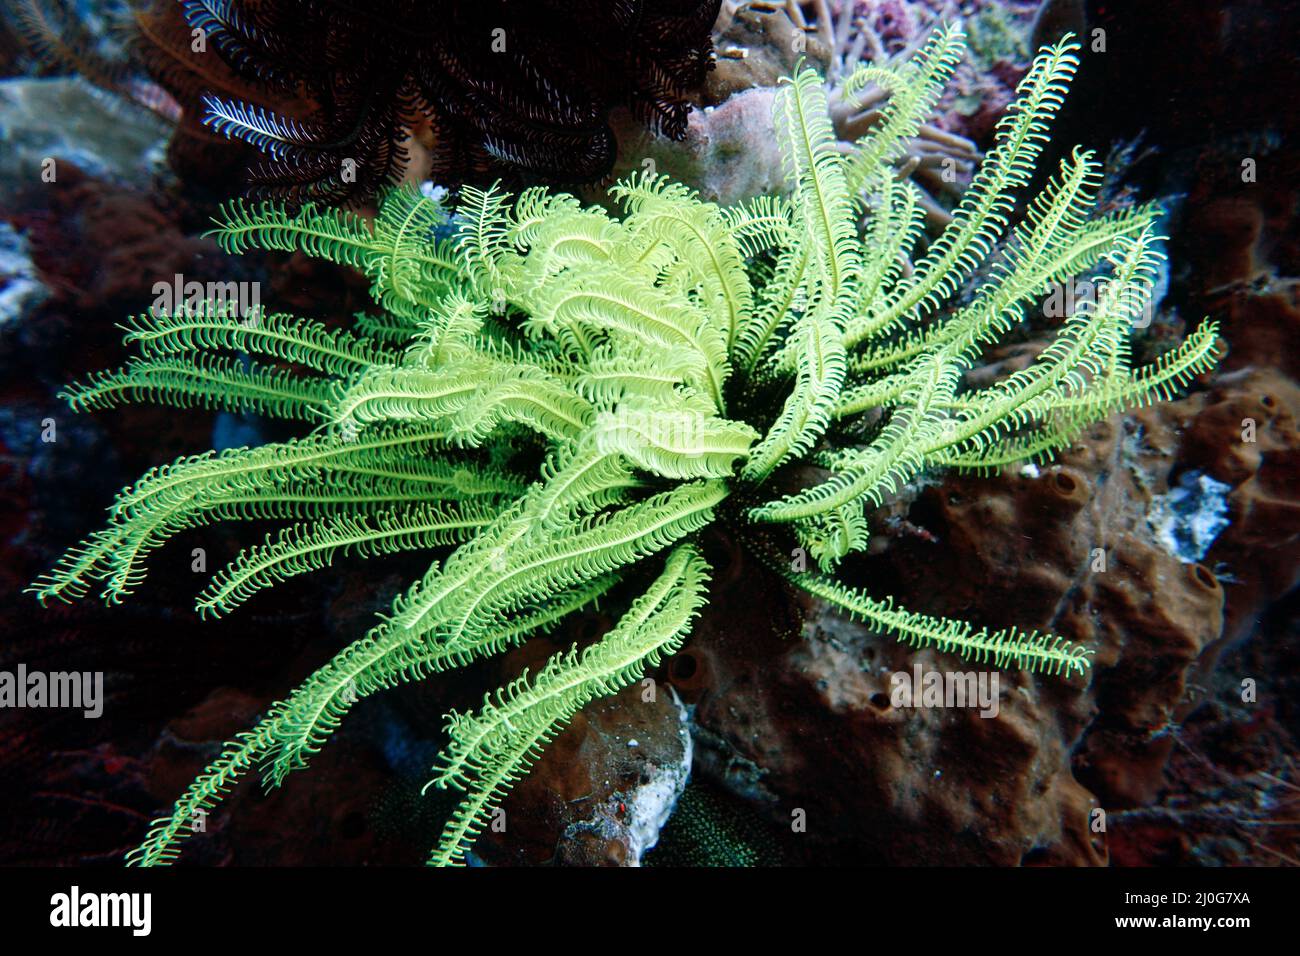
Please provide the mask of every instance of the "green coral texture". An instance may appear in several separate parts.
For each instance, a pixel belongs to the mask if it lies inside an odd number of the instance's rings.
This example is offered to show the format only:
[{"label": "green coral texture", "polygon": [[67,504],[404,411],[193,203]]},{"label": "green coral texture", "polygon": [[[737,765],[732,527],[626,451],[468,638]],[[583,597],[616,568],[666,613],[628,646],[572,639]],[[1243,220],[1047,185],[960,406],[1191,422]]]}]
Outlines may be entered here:
[{"label": "green coral texture", "polygon": [[[1049,459],[1091,423],[1120,409],[1166,397],[1215,362],[1216,326],[1206,322],[1152,366],[1130,368],[1128,334],[1149,300],[1159,260],[1152,207],[1092,217],[1100,166],[1088,152],[1075,151],[1011,226],[1015,195],[1027,185],[1078,59],[1070,38],[1037,56],[978,174],[941,234],[926,242],[918,192],[894,167],[964,51],[960,30],[945,27],[905,66],[860,68],[848,95],[873,82],[892,92],[880,122],[849,151],[835,143],[822,78],[804,68],[780,87],[774,117],[787,166],[788,193],[721,209],[667,178],[636,174],[610,190],[621,216],[539,187],[516,195],[465,188],[453,210],[409,188],[390,192],[373,220],[337,210],[229,203],[213,232],[226,250],[296,250],[365,272],[377,306],[344,334],[307,319],[261,311],[246,316],[215,303],[141,315],[125,326],[139,357],[63,393],[77,410],[139,400],[257,413],[308,423],[309,433],[289,441],[190,456],[152,469],[111,504],[108,525],[68,552],[33,588],[42,600],[76,598],[95,588],[116,603],[141,585],[151,554],[177,533],[220,520],[282,520],[285,526],[214,575],[197,600],[202,615],[226,615],[267,587],[341,559],[421,550],[433,562],[377,623],[227,746],[128,858],[140,866],[173,862],[197,812],[212,807],[244,772],[260,772],[269,787],[308,763],[359,698],[494,654],[554,626],[624,582],[641,593],[599,642],[565,652],[486,698],[478,713],[454,713],[434,784],[464,794],[429,862],[460,864],[495,807],[579,707],[628,685],[683,643],[707,598],[710,571],[697,539],[718,523],[792,582],[883,633],[986,663],[1070,676],[1087,670],[1090,651],[1057,635],[988,629],[908,611],[835,580],[836,563],[867,545],[867,511],[928,470],[945,467],[989,474],[1013,463]],[[983,387],[967,387],[963,377],[1053,284],[1095,271],[1103,291],[1067,318],[1032,364]]]}]

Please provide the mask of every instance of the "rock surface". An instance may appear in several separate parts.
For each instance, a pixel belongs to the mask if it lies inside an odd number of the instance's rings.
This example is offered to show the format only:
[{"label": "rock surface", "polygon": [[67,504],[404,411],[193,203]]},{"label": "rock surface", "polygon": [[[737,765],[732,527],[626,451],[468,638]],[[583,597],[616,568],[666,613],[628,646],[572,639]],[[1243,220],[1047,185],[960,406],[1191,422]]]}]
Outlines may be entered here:
[{"label": "rock surface", "polygon": [[163,154],[165,127],[134,115],[124,122],[123,111],[142,112],[120,104],[79,78],[15,78],[0,80],[0,111],[5,121],[0,126],[0,166],[7,172],[0,182],[0,204],[11,205],[13,188],[48,181],[51,169],[57,178],[60,163],[67,162],[98,178],[121,184],[146,185],[158,168]]}]

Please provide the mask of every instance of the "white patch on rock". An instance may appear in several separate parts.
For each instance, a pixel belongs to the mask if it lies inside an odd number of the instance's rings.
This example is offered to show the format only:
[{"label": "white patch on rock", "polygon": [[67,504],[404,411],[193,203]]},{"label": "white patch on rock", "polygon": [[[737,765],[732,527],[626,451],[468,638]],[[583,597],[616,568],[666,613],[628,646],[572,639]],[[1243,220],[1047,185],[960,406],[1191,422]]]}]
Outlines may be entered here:
[{"label": "white patch on rock", "polygon": [[656,845],[661,830],[671,815],[688,781],[693,757],[693,744],[689,730],[689,716],[686,708],[674,689],[669,688],[680,715],[679,733],[683,741],[683,755],[679,764],[651,766],[649,780],[635,789],[626,799],[627,810],[626,825],[628,833],[629,865],[640,866],[643,855]]},{"label": "white patch on rock", "polygon": [[27,240],[7,222],[0,222],[0,326],[20,322],[44,301],[49,295],[49,291],[41,280],[31,259]]},{"label": "white patch on rock", "polygon": [[1220,533],[1229,525],[1227,496],[1233,488],[1199,471],[1188,471],[1181,475],[1178,484],[1166,494],[1153,497],[1147,520],[1161,546],[1184,563],[1193,563],[1202,559]]}]

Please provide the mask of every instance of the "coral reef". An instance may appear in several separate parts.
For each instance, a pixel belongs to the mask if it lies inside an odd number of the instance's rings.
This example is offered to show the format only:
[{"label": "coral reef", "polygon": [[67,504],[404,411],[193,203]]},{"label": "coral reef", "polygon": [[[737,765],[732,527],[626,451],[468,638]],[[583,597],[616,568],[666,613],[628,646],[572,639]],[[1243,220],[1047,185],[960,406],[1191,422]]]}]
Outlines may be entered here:
[{"label": "coral reef", "polygon": [[[941,862],[1205,865],[1296,864],[1297,615],[1296,341],[1300,321],[1293,88],[1285,24],[1256,4],[1191,0],[1174,16],[1154,5],[1053,3],[1032,23],[1036,39],[1103,26],[1110,48],[1085,60],[1059,139],[1101,145],[1148,131],[1140,146],[1116,151],[1101,198],[1103,210],[1158,196],[1170,213],[1157,228],[1170,234],[1155,323],[1135,336],[1134,354],[1150,362],[1183,334],[1183,317],[1214,316],[1229,347],[1221,367],[1187,398],[1111,419],[1051,467],[915,482],[872,519],[870,551],[848,559],[841,574],[923,610],[1030,629],[1068,620],[1107,649],[1088,691],[1002,674],[1004,712],[993,721],[890,707],[888,674],[921,663],[940,670],[964,667],[951,655],[908,651],[838,617],[820,602],[795,600],[725,532],[702,540],[720,595],[686,647],[655,672],[665,736],[655,740],[638,722],[638,688],[587,706],[504,802],[510,830],[483,833],[471,861],[725,865],[836,862]],[[190,546],[232,558],[241,537],[217,526],[190,533],[156,561],[150,587],[110,614],[92,604],[39,610],[17,592],[99,517],[99,505],[150,463],[225,442],[231,421],[259,441],[284,434],[253,415],[186,415],[129,405],[106,418],[69,415],[51,399],[57,386],[114,360],[116,323],[171,274],[260,279],[266,300],[344,328],[368,302],[364,282],[297,253],[227,259],[196,237],[207,216],[152,193],[159,127],[142,112],[107,111],[80,80],[7,80],[6,123],[25,113],[35,157],[5,179],[3,209],[18,250],[0,293],[18,306],[0,326],[4,381],[0,431],[7,631],[2,663],[104,669],[111,702],[97,724],[23,711],[0,711],[0,856],[7,862],[118,865],[159,809],[221,753],[224,744],[361,630],[425,564],[398,556],[279,585],[234,619],[198,623],[183,606],[194,591]],[[185,858],[205,864],[403,864],[435,841],[454,800],[420,787],[442,746],[442,714],[479,706],[478,691],[610,626],[610,617],[592,614],[456,678],[403,686],[360,703],[301,783],[263,796],[252,786],[190,841]],[[769,114],[779,76],[797,65],[792,5],[775,3],[719,36],[719,57],[681,145],[652,141],[626,115],[613,118],[628,170],[649,160],[723,200],[785,189]],[[694,771],[653,851],[624,825],[643,777],[679,781],[682,726],[691,732]],[[889,57],[904,51],[937,3],[857,3]],[[192,141],[219,174],[182,172],[185,189],[226,180],[253,155],[200,128]],[[980,143],[989,114],[945,94],[934,126]],[[1007,371],[1023,367],[1053,326],[1032,317],[993,358]],[[834,57],[817,4],[801,3],[803,55],[824,70]],[[979,84],[1024,67],[1013,49],[1007,59],[963,63]],[[38,184],[47,141],[64,156],[57,189]],[[2,33],[0,63],[20,74],[33,67]],[[133,91],[170,110],[152,80]],[[1258,183],[1241,181],[1244,158],[1258,162]],[[43,420],[57,421],[59,442],[41,442]],[[124,49],[97,38],[95,51],[120,58]],[[805,812],[806,831],[792,831],[793,811]],[[54,110],[74,126],[41,123]]]},{"label": "coral reef", "polygon": [[[782,189],[781,159],[770,118],[776,81],[806,59],[825,75],[835,133],[846,149],[879,122],[890,92],[876,81],[889,74],[867,78],[859,90],[844,85],[862,65],[893,69],[914,55],[934,28],[957,14],[948,4],[745,2],[725,1],[714,29],[719,65],[706,79],[700,98],[703,108],[690,116],[683,144],[673,144],[629,126],[620,129],[620,170],[637,170],[647,163],[699,189],[709,200],[727,204]],[[921,125],[896,162],[902,172],[924,188],[921,197],[930,227],[939,228],[949,222],[951,208],[969,182],[979,155],[976,142],[987,140],[1029,65],[1029,32],[1037,3],[977,3],[962,12],[971,43],[966,59],[955,67],[953,81],[936,103],[937,119]]]}]

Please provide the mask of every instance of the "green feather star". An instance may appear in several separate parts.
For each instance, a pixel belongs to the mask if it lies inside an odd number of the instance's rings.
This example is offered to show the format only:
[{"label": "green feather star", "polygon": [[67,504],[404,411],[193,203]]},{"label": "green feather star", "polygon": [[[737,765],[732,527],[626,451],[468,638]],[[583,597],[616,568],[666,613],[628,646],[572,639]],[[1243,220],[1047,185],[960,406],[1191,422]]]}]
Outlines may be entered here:
[{"label": "green feather star", "polygon": [[[139,317],[126,328],[141,357],[64,393],[78,410],[140,398],[307,420],[316,430],[285,442],[189,457],[152,470],[116,498],[108,522],[32,586],[41,600],[77,598],[95,585],[114,603],[141,584],[150,554],[178,532],[215,521],[281,519],[289,524],[218,573],[198,600],[204,615],[225,615],[263,589],[339,558],[418,550],[441,555],[376,624],[229,745],[128,858],[142,866],[172,861],[196,811],[211,807],[243,772],[259,766],[271,786],[305,765],[360,697],[500,652],[593,603],[636,568],[658,573],[599,643],[567,651],[488,698],[477,714],[453,714],[436,784],[465,792],[430,862],[459,864],[493,808],[577,709],[628,684],[682,643],[706,598],[709,569],[693,539],[713,522],[726,521],[791,581],[880,631],[979,661],[1065,675],[1086,671],[1090,651],[1056,635],[995,630],[909,612],[839,584],[831,575],[838,561],[867,544],[867,511],[926,471],[946,467],[981,472],[1052,456],[1098,418],[1169,394],[1215,363],[1216,326],[1205,323],[1151,368],[1129,369],[1128,331],[1149,300],[1158,260],[1151,207],[1091,219],[1099,167],[1089,153],[1075,152],[1011,229],[1013,194],[1027,184],[1077,62],[1070,39],[1040,53],[997,132],[997,142],[942,234],[919,253],[923,212],[915,186],[894,176],[892,163],[933,105],[964,47],[960,31],[947,27],[901,68],[863,67],[846,89],[876,82],[892,92],[881,122],[847,155],[835,147],[821,78],[805,69],[781,87],[775,111],[791,192],[722,210],[663,177],[636,175],[613,188],[622,218],[539,187],[517,195],[465,189],[454,215],[411,189],[391,192],[373,223],[333,209],[228,205],[214,234],[231,254],[252,247],[305,252],[365,272],[380,310],[341,335],[307,319],[265,314],[248,323],[212,306]],[[1082,305],[1029,367],[977,389],[962,378],[1053,284],[1100,268],[1106,293]],[[831,470],[829,479],[790,495],[772,496],[767,482],[779,468],[809,461]],[[794,569],[765,546],[782,529],[820,564],[820,573]],[[957,304],[948,304],[979,269],[979,284]]]}]

